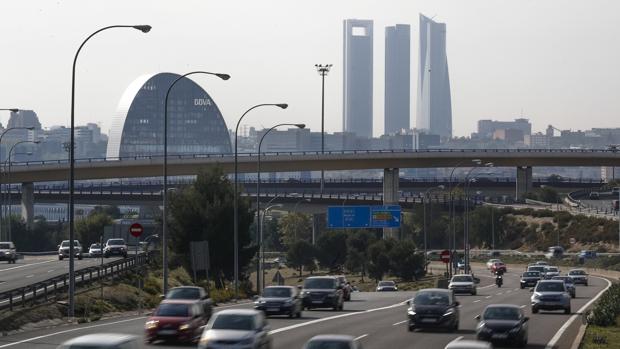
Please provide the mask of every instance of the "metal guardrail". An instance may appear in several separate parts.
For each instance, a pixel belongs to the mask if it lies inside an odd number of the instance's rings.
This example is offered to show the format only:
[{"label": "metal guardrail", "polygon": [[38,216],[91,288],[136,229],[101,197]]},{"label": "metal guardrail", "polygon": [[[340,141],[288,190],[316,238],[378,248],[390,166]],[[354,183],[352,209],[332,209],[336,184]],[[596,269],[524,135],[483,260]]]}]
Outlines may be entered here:
[{"label": "metal guardrail", "polygon": [[[287,155],[291,156],[302,155],[315,155],[319,156],[330,155],[363,154],[379,154],[402,153],[422,154],[423,153],[475,153],[486,154],[491,153],[495,154],[499,153],[503,154],[514,153],[544,153],[557,154],[561,153],[582,154],[612,154],[620,156],[620,152],[606,149],[426,149],[422,150],[402,149],[392,149],[390,150],[351,150],[329,151],[290,151],[268,152],[261,152],[261,156],[268,156],[273,155],[278,156]],[[163,159],[164,155],[146,155],[144,156],[104,158],[93,158],[75,159],[76,163],[110,162],[128,160],[156,160]],[[224,154],[186,154],[168,155],[168,159],[192,159],[209,158],[220,159],[235,156],[231,153]],[[11,166],[47,165],[48,164],[67,164],[69,159],[59,159],[55,160],[46,160],[15,162]],[[238,157],[250,157],[257,156],[257,153],[239,153]]]},{"label": "metal guardrail", "polygon": [[[15,307],[25,307],[32,305],[41,300],[45,302],[52,300],[57,300],[59,295],[65,292],[69,284],[69,273],[62,275],[0,293],[0,309],[8,309],[12,311]],[[89,267],[75,271],[75,279],[76,285],[84,284],[93,281],[121,274],[131,270],[138,266],[146,264],[155,251],[151,251],[135,256],[111,262],[98,266]]]}]

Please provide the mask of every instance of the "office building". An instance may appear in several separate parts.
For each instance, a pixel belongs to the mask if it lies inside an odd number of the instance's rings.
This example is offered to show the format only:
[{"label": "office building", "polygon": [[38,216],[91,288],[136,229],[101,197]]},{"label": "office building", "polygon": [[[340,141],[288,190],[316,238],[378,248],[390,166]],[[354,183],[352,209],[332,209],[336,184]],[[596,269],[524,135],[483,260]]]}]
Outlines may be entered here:
[{"label": "office building", "polygon": [[344,21],[344,26],[343,85],[343,132],[355,133],[357,136],[371,138],[373,133],[373,21],[349,19]]},{"label": "office building", "polygon": [[420,14],[419,66],[416,127],[420,130],[425,130],[431,134],[437,134],[444,140],[452,138],[452,119],[450,85],[446,51],[446,26]]},{"label": "office building", "polygon": [[384,114],[384,134],[395,134],[402,131],[410,129],[410,25],[398,24],[394,26],[386,27],[385,40],[385,79]]},{"label": "office building", "polygon": [[[160,73],[141,76],[128,86],[121,99],[110,132],[107,148],[107,157],[112,158],[132,156],[159,155],[163,154],[163,144],[164,100],[168,88],[179,75],[171,73]],[[168,104],[168,155],[186,154],[231,153],[231,142],[227,127],[217,106],[206,91],[188,77],[177,82],[169,95]]]},{"label": "office building", "polygon": [[497,130],[517,130],[521,131],[522,135],[525,136],[531,135],[531,124],[528,119],[523,118],[519,118],[512,121],[498,121],[486,119],[484,120],[479,120],[478,123],[477,137],[483,139],[493,139],[494,135]]}]

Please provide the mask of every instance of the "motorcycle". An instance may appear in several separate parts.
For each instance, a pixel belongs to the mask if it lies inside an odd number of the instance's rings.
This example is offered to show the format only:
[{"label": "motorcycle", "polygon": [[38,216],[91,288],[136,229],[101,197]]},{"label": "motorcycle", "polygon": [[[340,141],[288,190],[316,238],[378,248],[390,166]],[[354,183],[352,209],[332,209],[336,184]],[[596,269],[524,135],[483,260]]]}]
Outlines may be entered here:
[{"label": "motorcycle", "polygon": [[496,278],[495,282],[498,288],[502,288],[501,287],[503,283],[503,277],[501,275],[497,275]]}]

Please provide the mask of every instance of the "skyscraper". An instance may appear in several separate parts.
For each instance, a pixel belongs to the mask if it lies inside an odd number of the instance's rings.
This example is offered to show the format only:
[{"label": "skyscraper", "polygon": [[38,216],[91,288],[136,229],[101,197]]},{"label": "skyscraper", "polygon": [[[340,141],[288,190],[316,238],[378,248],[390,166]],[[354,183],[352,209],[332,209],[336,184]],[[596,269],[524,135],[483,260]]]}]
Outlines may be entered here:
[{"label": "skyscraper", "polygon": [[404,129],[406,130],[410,129],[410,25],[398,24],[394,26],[386,27],[385,38],[385,88],[384,111],[384,134],[389,134],[396,133]]},{"label": "skyscraper", "polygon": [[349,19],[344,21],[344,43],[343,70],[344,74],[343,109],[343,131],[354,133],[362,137],[372,137],[373,118],[373,20],[363,20]]},{"label": "skyscraper", "polygon": [[438,23],[420,13],[419,66],[417,105],[417,129],[426,130],[431,134],[437,134],[443,139],[450,138],[452,134],[452,120],[450,87],[446,51],[446,23]]}]

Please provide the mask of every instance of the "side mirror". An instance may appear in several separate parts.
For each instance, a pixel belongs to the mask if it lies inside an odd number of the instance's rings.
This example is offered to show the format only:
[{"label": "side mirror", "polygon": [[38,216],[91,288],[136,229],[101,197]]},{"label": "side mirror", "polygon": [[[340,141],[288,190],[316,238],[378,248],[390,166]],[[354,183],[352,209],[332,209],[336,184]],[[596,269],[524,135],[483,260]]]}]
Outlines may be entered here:
[{"label": "side mirror", "polygon": [[534,292],[534,288],[530,288],[529,290],[530,292]]},{"label": "side mirror", "polygon": [[252,298],[253,301],[257,301],[260,297],[258,295],[254,295]]},{"label": "side mirror", "polygon": [[476,315],[475,318],[478,322],[479,321],[481,320],[481,315]]},{"label": "side mirror", "polygon": [[304,289],[303,288],[303,286],[301,285],[297,285],[297,288],[300,290]]},{"label": "side mirror", "polygon": [[456,301],[454,302],[454,306],[458,307],[459,305],[460,307],[460,302]]},{"label": "side mirror", "polygon": [[408,306],[411,305],[411,300],[407,300],[406,303]]},{"label": "side mirror", "polygon": [[263,331],[268,332],[271,330],[271,329],[270,325],[266,324],[265,324],[262,329]]},{"label": "side mirror", "polygon": [[481,283],[480,282],[480,278],[475,277],[474,279],[474,283],[477,284]]},{"label": "side mirror", "polygon": [[530,318],[528,317],[524,317],[523,320],[523,322],[526,322],[530,320]]}]

